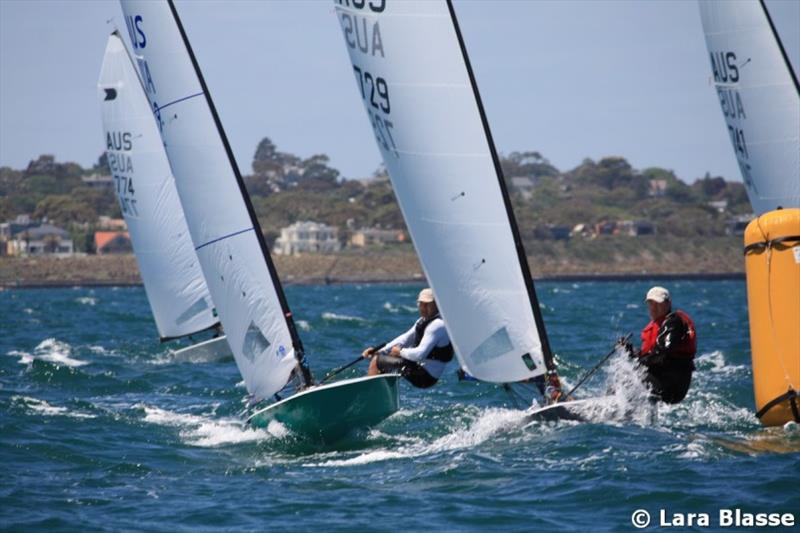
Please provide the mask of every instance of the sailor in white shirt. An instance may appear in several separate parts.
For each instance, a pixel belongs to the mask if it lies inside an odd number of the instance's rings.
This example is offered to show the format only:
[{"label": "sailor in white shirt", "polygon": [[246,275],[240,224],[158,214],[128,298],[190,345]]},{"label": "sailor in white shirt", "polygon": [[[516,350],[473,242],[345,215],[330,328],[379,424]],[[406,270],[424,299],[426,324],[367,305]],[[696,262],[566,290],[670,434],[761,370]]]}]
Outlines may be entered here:
[{"label": "sailor in white shirt", "polygon": [[372,357],[367,375],[375,375],[383,373],[400,373],[415,387],[424,388],[433,386],[438,380],[447,364],[453,359],[454,351],[444,324],[435,301],[433,292],[429,287],[421,291],[417,300],[420,318],[409,330],[383,345],[381,349],[370,347],[363,351],[363,357]]}]

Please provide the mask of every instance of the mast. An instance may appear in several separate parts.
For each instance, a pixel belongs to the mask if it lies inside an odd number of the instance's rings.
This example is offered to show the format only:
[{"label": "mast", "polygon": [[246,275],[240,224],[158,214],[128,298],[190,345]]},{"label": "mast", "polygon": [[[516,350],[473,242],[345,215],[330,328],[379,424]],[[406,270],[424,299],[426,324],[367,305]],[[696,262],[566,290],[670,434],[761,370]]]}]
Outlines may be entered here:
[{"label": "mast", "polygon": [[795,89],[800,95],[800,85],[798,82],[798,78],[792,66],[787,53],[766,6],[764,0],[758,0],[761,6],[774,38],[779,48],[786,67],[794,84]]},{"label": "mast", "polygon": [[511,228],[520,266],[522,272],[535,322],[542,346],[542,352],[547,370],[552,371],[556,369],[554,360],[533,282],[524,247],[513,210],[497,152],[475,78],[474,74],[451,0],[447,0],[447,4],[471,85],[488,145],[509,222]]},{"label": "mast", "polygon": [[[174,4],[173,0],[168,0],[168,4],[190,59],[224,148],[243,200],[246,207],[274,288],[280,304],[287,327],[290,333],[297,362],[300,369],[304,383],[307,387],[313,383],[310,371],[305,362],[303,343],[300,338],[280,280],[268,249],[259,223],[226,134],[223,128],[218,114],[188,38]],[[198,249],[205,245],[201,244]]]}]

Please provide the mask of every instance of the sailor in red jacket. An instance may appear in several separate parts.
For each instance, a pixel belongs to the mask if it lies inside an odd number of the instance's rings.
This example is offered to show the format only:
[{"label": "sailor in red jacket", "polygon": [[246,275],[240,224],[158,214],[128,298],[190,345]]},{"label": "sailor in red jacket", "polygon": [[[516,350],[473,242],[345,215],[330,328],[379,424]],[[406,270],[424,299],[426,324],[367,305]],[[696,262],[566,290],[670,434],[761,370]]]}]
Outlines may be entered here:
[{"label": "sailor in red jacket", "polygon": [[651,320],[641,332],[642,347],[639,352],[633,355],[641,365],[647,369],[646,382],[650,385],[654,398],[670,404],[678,403],[684,399],[690,386],[692,374],[695,369],[693,362],[696,351],[696,331],[692,320],[686,313],[680,310],[673,311],[669,290],[656,286],[649,290],[645,298]]}]

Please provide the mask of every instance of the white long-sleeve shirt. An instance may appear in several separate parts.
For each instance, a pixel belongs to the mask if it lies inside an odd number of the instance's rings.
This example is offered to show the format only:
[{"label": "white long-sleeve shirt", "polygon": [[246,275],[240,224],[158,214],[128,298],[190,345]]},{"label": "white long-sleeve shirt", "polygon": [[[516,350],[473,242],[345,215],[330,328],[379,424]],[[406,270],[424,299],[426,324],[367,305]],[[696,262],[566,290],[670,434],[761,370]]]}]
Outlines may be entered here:
[{"label": "white long-sleeve shirt", "polygon": [[420,363],[431,376],[437,379],[441,376],[447,363],[433,359],[425,359],[435,347],[444,347],[451,343],[443,319],[437,317],[429,323],[418,346],[413,347],[416,331],[416,323],[407,331],[387,343],[379,353],[388,354],[395,345],[401,347],[400,356],[405,359]]}]

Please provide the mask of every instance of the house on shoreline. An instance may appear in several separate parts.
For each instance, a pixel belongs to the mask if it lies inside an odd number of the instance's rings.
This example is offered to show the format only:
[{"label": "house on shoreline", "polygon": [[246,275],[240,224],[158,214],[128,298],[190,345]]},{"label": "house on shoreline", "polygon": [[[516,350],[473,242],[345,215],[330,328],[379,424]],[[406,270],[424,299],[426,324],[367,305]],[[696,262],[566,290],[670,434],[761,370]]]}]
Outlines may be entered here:
[{"label": "house on shoreline", "polygon": [[12,233],[11,229],[11,223],[5,223],[0,231],[0,245],[4,250],[4,255],[15,256],[32,256],[45,255],[70,256],[74,254],[74,243],[68,231],[47,223],[36,225],[27,226]]},{"label": "house on shoreline", "polygon": [[296,255],[302,253],[329,253],[341,251],[341,243],[338,237],[338,228],[321,223],[309,221],[300,221],[281,229],[281,233],[274,243],[273,252],[278,255]]}]

